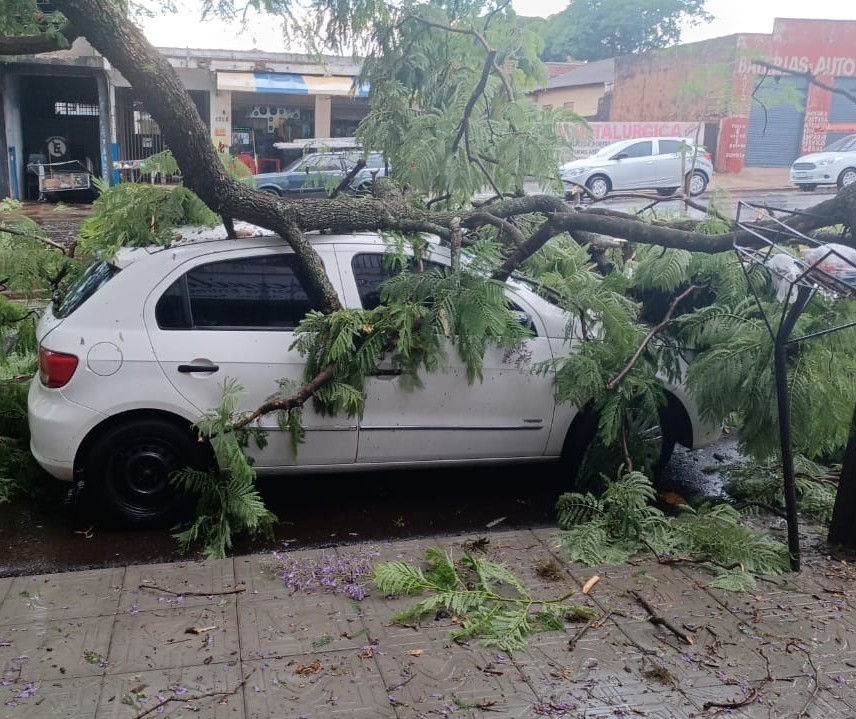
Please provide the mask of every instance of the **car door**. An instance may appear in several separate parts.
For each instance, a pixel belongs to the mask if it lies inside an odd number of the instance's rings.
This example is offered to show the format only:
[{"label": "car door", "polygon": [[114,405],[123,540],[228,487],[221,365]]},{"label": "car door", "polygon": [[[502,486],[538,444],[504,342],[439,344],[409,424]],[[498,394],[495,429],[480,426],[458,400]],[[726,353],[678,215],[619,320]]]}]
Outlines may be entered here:
[{"label": "car door", "polygon": [[[251,412],[277,392],[280,379],[288,380],[298,386],[304,381],[304,360],[291,348],[296,324],[311,308],[308,296],[296,273],[296,257],[286,248],[271,247],[223,252],[189,260],[165,277],[147,299],[144,318],[156,358],[167,379],[200,414],[219,406],[225,381],[234,378],[245,388],[238,401],[239,412]],[[281,430],[275,413],[262,416],[255,425],[264,429],[269,443],[261,449],[250,446],[258,468],[344,464],[355,461],[357,443],[357,422],[345,416],[322,417],[308,401],[302,410],[307,439],[294,454],[289,433]],[[331,249],[322,247],[318,252],[335,281],[335,258]]]},{"label": "car door", "polygon": [[682,186],[685,173],[689,170],[692,162],[692,148],[685,142],[675,139],[659,139],[657,153],[655,157],[656,176],[654,187],[675,188]]},{"label": "car door", "polygon": [[[361,419],[357,461],[363,463],[383,463],[537,457],[543,456],[549,437],[555,405],[552,376],[535,374],[532,370],[538,363],[551,358],[550,346],[540,321],[525,301],[512,297],[523,322],[530,323],[537,334],[515,353],[498,347],[489,348],[484,357],[483,382],[468,383],[465,364],[451,345],[447,351],[448,364],[444,369],[420,375],[424,386],[414,389],[403,387],[399,376],[388,363],[381,365],[377,374],[367,380],[365,409]],[[390,274],[383,264],[383,247],[369,249],[350,246],[337,246],[345,302],[350,306],[374,307],[380,301],[379,286]]]},{"label": "car door", "polygon": [[653,142],[652,140],[641,140],[628,146],[612,157],[613,161],[609,171],[613,190],[619,190],[647,188],[655,186],[656,176]]}]

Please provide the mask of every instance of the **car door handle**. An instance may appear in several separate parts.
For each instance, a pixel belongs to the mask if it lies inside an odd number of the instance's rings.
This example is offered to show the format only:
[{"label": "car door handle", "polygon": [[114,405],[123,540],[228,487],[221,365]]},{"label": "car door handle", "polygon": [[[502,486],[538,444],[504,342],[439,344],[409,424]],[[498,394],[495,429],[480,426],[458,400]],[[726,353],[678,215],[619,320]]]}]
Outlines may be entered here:
[{"label": "car door handle", "polygon": [[219,365],[213,364],[182,364],[177,367],[179,373],[211,373],[219,371]]}]

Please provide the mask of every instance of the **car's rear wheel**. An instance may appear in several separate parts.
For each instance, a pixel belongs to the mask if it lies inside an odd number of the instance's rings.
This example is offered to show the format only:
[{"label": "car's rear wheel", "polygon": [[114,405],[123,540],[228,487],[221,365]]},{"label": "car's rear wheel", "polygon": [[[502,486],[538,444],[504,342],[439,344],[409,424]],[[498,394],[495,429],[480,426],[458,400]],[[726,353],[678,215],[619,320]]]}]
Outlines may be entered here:
[{"label": "car's rear wheel", "polygon": [[599,200],[603,199],[611,191],[611,184],[608,178],[602,175],[597,175],[587,180],[586,185],[594,199]]},{"label": "car's rear wheel", "polygon": [[180,519],[188,511],[191,498],[179,491],[169,480],[173,472],[187,467],[203,470],[212,465],[206,445],[199,442],[189,426],[163,418],[132,418],[109,427],[98,436],[87,457],[83,471],[87,497],[91,498],[105,523],[113,526],[136,527],[162,526]]},{"label": "car's rear wheel", "polygon": [[840,173],[837,183],[840,190],[856,182],[856,168],[847,168]]},{"label": "car's rear wheel", "polygon": [[661,187],[656,189],[657,194],[661,196],[672,196],[679,189],[676,187]]},{"label": "car's rear wheel", "polygon": [[689,179],[689,192],[691,196],[696,196],[702,194],[706,189],[708,184],[708,180],[705,174],[697,170],[693,171]]},{"label": "car's rear wheel", "polygon": [[812,192],[816,190],[817,186],[816,184],[798,184],[800,191],[806,192]]},{"label": "car's rear wheel", "polygon": [[265,187],[260,189],[265,192],[279,197],[283,194],[279,191],[279,190],[273,187]]}]

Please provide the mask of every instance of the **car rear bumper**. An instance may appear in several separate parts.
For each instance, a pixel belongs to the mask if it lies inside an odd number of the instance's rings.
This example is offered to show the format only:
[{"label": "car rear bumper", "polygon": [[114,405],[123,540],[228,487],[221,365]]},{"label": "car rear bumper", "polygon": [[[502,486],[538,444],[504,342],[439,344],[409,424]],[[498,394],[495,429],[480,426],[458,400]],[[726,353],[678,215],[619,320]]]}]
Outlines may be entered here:
[{"label": "car rear bumper", "polygon": [[30,384],[28,399],[28,421],[31,435],[30,448],[35,459],[48,473],[61,480],[69,480],[73,478],[75,456],[80,445],[88,430],[103,418],[101,414],[70,401],[62,394],[61,390],[45,388],[38,379],[34,378]]}]

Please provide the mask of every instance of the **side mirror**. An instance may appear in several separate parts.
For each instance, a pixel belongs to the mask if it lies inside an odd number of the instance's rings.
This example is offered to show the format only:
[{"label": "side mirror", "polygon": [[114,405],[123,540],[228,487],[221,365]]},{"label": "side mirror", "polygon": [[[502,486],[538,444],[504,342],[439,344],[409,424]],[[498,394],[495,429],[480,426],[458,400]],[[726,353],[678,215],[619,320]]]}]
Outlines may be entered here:
[{"label": "side mirror", "polygon": [[618,160],[627,159],[629,156],[625,153],[620,153],[611,158],[614,160]]}]

